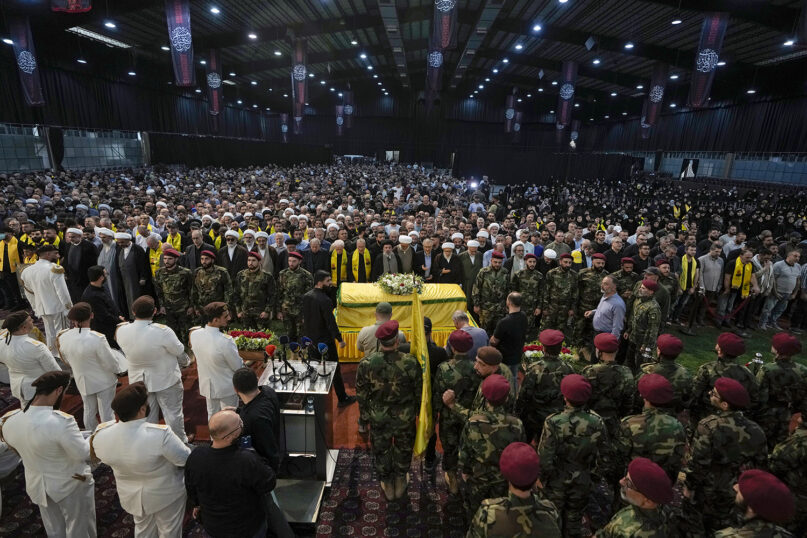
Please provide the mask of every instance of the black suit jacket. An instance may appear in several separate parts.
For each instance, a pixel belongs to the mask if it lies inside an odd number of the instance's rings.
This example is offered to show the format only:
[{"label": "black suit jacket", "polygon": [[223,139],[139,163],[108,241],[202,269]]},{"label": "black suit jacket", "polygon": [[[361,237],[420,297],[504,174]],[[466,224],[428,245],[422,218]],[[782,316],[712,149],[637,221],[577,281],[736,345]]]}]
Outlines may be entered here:
[{"label": "black suit jacket", "polygon": [[92,307],[93,315],[91,322],[91,329],[103,333],[106,337],[111,346],[117,347],[114,336],[117,325],[120,322],[118,309],[114,302],[105,285],[98,287],[92,285],[88,285],[81,296],[81,301],[89,303]]},{"label": "black suit jacket", "polygon": [[[309,249],[303,252],[303,267],[313,275],[318,270],[324,270],[330,272],[330,252],[320,249],[316,254]],[[345,254],[351,255],[346,250]],[[350,277],[348,274],[348,281]]]},{"label": "black suit jacket", "polygon": [[[384,272],[383,265],[383,252],[375,257],[372,264],[371,281],[374,282],[378,280]],[[402,268],[402,263],[397,253],[393,252],[396,262],[400,273]]]},{"label": "black suit jacket", "polygon": [[430,272],[430,278],[426,278],[425,272],[422,268],[425,264],[425,253],[422,248],[415,253],[413,264],[414,273],[425,279],[424,282],[431,283],[437,282],[436,276],[437,268],[436,264],[438,256],[442,256],[442,253],[432,249],[431,253],[432,261],[432,266]]},{"label": "black suit jacket", "polygon": [[[134,257],[138,280],[146,281],[144,285],[140,285],[140,291],[138,296],[145,295],[150,295],[156,299],[156,294],[153,285],[151,270],[148,257],[144,249],[132,242],[130,256]],[[123,305],[127,305],[124,286],[119,264],[123,251],[122,247],[116,246],[115,265],[116,277],[118,300],[118,304]],[[129,317],[132,313],[126,313]]]},{"label": "black suit jacket", "polygon": [[[435,279],[436,283],[452,283],[462,285],[463,281],[463,274],[461,264],[457,255],[452,255],[450,261],[446,259],[441,251],[437,257],[436,264]],[[442,275],[442,269],[447,269],[451,272]],[[435,269],[433,261],[432,269]]]},{"label": "black suit jacket", "polygon": [[340,332],[333,313],[333,303],[324,290],[315,288],[302,295],[302,314],[304,326],[304,334],[313,340],[314,343],[325,343],[332,346],[334,340],[342,340]]},{"label": "black suit jacket", "polygon": [[[71,243],[66,243],[65,248],[65,256],[62,263],[65,269],[66,276],[66,280],[71,298],[74,303],[78,302],[84,290],[89,283],[88,273],[88,269],[97,264],[98,251],[92,242],[83,239],[77,246]],[[70,258],[70,254],[75,249],[79,249],[79,254],[78,259],[71,263]]]},{"label": "black suit jacket", "polygon": [[231,261],[228,251],[228,247],[223,247],[218,251],[216,264],[227,269],[231,279],[234,283],[237,274],[242,270],[247,268],[247,261],[248,253],[246,249],[240,245],[236,245]]},{"label": "black suit jacket", "polygon": [[201,266],[200,257],[202,251],[207,250],[214,252],[216,252],[215,248],[212,244],[204,243],[197,249],[196,245],[192,243],[185,249],[184,254],[180,259],[180,265],[189,269],[193,272],[197,268]]}]

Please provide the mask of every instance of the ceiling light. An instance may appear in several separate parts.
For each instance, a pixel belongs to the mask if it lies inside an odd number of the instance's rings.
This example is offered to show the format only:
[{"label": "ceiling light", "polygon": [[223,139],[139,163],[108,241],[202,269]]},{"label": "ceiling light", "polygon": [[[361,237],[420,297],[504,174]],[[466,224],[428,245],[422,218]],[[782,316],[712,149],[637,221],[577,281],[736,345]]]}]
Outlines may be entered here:
[{"label": "ceiling light", "polygon": [[269,92],[273,92],[273,88],[269,88],[268,90]]},{"label": "ceiling light", "polygon": [[284,93],[283,96],[284,98],[288,98],[288,94],[286,93]]},{"label": "ceiling light", "polygon": [[592,63],[595,65],[599,65],[601,62],[601,60],[599,58],[595,58]]},{"label": "ceiling light", "polygon": [[314,73],[310,73],[308,74],[309,78],[314,78],[315,76],[315,74]]},{"label": "ceiling light", "polygon": [[545,90],[542,88],[538,88],[538,92],[542,92]]},{"label": "ceiling light", "polygon": [[484,85],[483,84],[479,84],[481,85],[478,85],[478,89],[480,90],[484,89]]},{"label": "ceiling light", "polygon": [[197,88],[195,91],[195,93],[201,93],[201,89]]},{"label": "ceiling light", "polygon": [[118,40],[110,38],[106,36],[78,26],[66,29],[66,31],[96,41],[103,43],[106,45],[126,49],[131,48],[131,46]]},{"label": "ceiling light", "polygon": [[624,46],[624,48],[629,50],[634,48],[634,44],[631,42],[627,42]]},{"label": "ceiling light", "polygon": [[366,53],[361,53],[360,56],[361,59],[366,59],[367,57]]},{"label": "ceiling light", "polygon": [[234,72],[230,72],[229,75],[231,77],[235,77],[236,75],[236,73]]},{"label": "ceiling light", "polygon": [[358,41],[354,39],[354,40],[351,41],[351,45],[358,45]]},{"label": "ceiling light", "polygon": [[677,106],[677,104],[675,103],[670,103],[670,108],[676,108]]},{"label": "ceiling light", "polygon": [[231,85],[237,85],[237,83],[231,80],[227,79],[221,82],[224,84]]},{"label": "ceiling light", "polygon": [[273,54],[276,56],[281,56],[282,54],[280,50],[275,50]]},{"label": "ceiling light", "polygon": [[249,33],[247,37],[254,40],[258,38],[257,34],[253,33]]},{"label": "ceiling light", "polygon": [[486,77],[485,80],[485,82],[490,82],[490,78]]},{"label": "ceiling light", "polygon": [[110,21],[106,21],[104,24],[105,27],[110,29],[114,29],[116,28],[116,24],[114,22]]},{"label": "ceiling light", "polygon": [[342,91],[341,93],[340,91],[338,94],[338,97],[342,97],[343,95]]},{"label": "ceiling light", "polygon": [[592,118],[589,118],[589,121],[594,121],[594,120],[593,116]]},{"label": "ceiling light", "polygon": [[254,80],[249,83],[252,85],[256,85],[258,84],[256,80],[255,82]]},{"label": "ceiling light", "polygon": [[242,100],[238,99],[240,100],[237,100],[237,104],[240,104],[238,105],[242,104]]},{"label": "ceiling light", "polygon": [[266,111],[270,111],[271,109],[270,107],[266,107],[265,109]]},{"label": "ceiling light", "polygon": [[86,60],[82,58],[78,58],[77,61],[78,63],[83,64],[87,64],[87,62]]},{"label": "ceiling light", "polygon": [[380,81],[378,82],[377,83],[378,86],[382,86],[382,84]]},{"label": "ceiling light", "polygon": [[788,40],[784,42],[784,46],[793,46],[795,43],[795,41],[791,39]]},{"label": "ceiling light", "polygon": [[128,74],[130,76],[136,76],[136,72],[134,71],[129,71]]},{"label": "ceiling light", "polygon": [[517,101],[517,102],[521,103],[519,102],[522,102],[522,98],[518,98]]},{"label": "ceiling light", "polygon": [[217,7],[214,6],[210,8],[210,12],[213,14],[217,15],[220,14],[220,9]]},{"label": "ceiling light", "polygon": [[9,38],[4,38],[3,37],[2,42],[8,45],[13,45],[13,40],[12,40]]},{"label": "ceiling light", "polygon": [[552,80],[551,85],[556,86],[558,85],[558,82],[557,81],[553,81]]},{"label": "ceiling light", "polygon": [[509,59],[507,58],[505,58],[501,61],[505,64],[508,64],[509,63]]},{"label": "ceiling light", "polygon": [[682,23],[682,20],[677,18],[675,20],[674,18],[671,22],[672,25],[677,25]]},{"label": "ceiling light", "polygon": [[515,45],[515,50],[521,50],[523,49],[523,45],[519,43]]},{"label": "ceiling light", "polygon": [[563,4],[568,2],[568,0],[559,0],[559,3]]},{"label": "ceiling light", "polygon": [[577,108],[581,107],[580,106],[580,104],[578,103],[574,103],[574,107]]},{"label": "ceiling light", "polygon": [[374,74],[373,77],[375,79],[379,78],[378,77],[378,74]]},{"label": "ceiling light", "polygon": [[676,80],[680,77],[679,76],[678,74],[672,74],[671,76],[670,74],[670,79],[675,80]]},{"label": "ceiling light", "polygon": [[616,97],[618,95],[617,92],[611,92],[611,94],[609,94],[613,97]]},{"label": "ceiling light", "polygon": [[335,90],[335,88],[331,87],[330,90],[332,92],[336,91]]},{"label": "ceiling light", "polygon": [[253,104],[252,106],[253,108],[257,108],[258,106],[257,104]]},{"label": "ceiling light", "polygon": [[553,110],[552,110],[548,113],[553,114],[556,112]]},{"label": "ceiling light", "polygon": [[326,83],[326,81],[325,80],[321,80],[320,83],[321,85],[325,85]]},{"label": "ceiling light", "polygon": [[627,115],[627,112],[622,112],[622,115],[625,116]]},{"label": "ceiling light", "polygon": [[198,62],[202,65],[206,65],[206,60],[203,59]]},{"label": "ceiling light", "polygon": [[645,87],[641,84],[640,84],[636,86],[636,89],[640,90],[644,88]]},{"label": "ceiling light", "polygon": [[726,65],[726,62],[721,60],[722,61],[717,62],[717,64],[716,65],[721,67]]},{"label": "ceiling light", "polygon": [[495,74],[496,74],[500,71],[496,68],[495,68],[491,71]]},{"label": "ceiling light", "polygon": [[535,32],[539,32],[542,30],[542,26],[539,24],[535,24],[532,29]]},{"label": "ceiling light", "polygon": [[605,119],[609,119],[610,117],[609,115],[605,115],[604,117]]},{"label": "ceiling light", "polygon": [[367,69],[371,71],[373,70],[373,66],[372,65],[368,65],[367,68]]},{"label": "ceiling light", "polygon": [[754,89],[748,89],[746,93],[749,94],[755,94],[756,92],[756,90]]},{"label": "ceiling light", "polygon": [[166,51],[170,51],[170,47],[163,45],[165,46],[161,46],[161,50]]},{"label": "ceiling light", "polygon": [[532,94],[530,93],[528,93],[527,96],[527,98],[532,98]]}]

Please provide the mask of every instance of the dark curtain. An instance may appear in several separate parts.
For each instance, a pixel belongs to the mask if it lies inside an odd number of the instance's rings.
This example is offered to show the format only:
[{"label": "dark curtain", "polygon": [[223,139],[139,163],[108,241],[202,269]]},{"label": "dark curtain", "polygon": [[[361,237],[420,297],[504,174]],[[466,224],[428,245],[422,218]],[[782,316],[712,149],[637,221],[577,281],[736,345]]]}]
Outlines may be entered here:
[{"label": "dark curtain", "polygon": [[53,161],[51,165],[54,169],[61,170],[65,152],[64,143],[64,136],[63,129],[59,127],[46,127],[45,131],[47,139],[51,149],[51,156]]}]

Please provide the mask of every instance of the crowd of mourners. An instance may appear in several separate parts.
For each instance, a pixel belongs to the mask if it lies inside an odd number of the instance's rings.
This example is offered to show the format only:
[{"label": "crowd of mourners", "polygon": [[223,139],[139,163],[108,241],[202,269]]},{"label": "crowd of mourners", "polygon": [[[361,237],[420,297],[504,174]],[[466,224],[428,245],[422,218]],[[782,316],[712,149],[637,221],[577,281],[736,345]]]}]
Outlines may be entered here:
[{"label": "crowd of mourners", "polygon": [[[92,461],[112,466],[121,502],[143,536],[179,536],[186,499],[210,536],[289,535],[288,525],[270,495],[278,469],[279,399],[241,360],[226,326],[262,329],[281,322],[292,342],[304,336],[326,343],[331,358],[344,343],[331,314],[342,282],[374,283],[385,274],[415,274],[428,283],[459,285],[467,297],[467,310],[456,312],[445,349],[429,341],[433,411],[438,428],[425,452],[426,470],[434,474],[438,459],[448,494],[461,497],[471,536],[805,536],[807,528],[807,428],[800,418],[807,404],[807,369],[797,362],[807,318],[807,228],[807,194],[641,178],[589,179],[494,186],[487,177],[466,179],[415,165],[339,163],[234,169],[163,167],[129,170],[0,175],[0,287],[5,315],[0,353],[0,380],[9,383],[22,408],[2,418],[3,455],[19,454],[26,469],[26,487],[50,536],[95,536]],[[356,398],[346,394],[338,367],[334,382],[340,408],[359,403],[359,433],[368,435],[378,480],[389,503],[406,496],[423,376],[386,302],[376,308],[376,323],[360,332]],[[183,417],[181,370],[194,359],[199,372],[199,393],[206,398],[212,444],[190,450]],[[711,325],[721,331],[714,344],[715,358],[692,372],[675,361],[684,350],[697,352],[698,332]],[[57,409],[71,383],[84,401],[83,434],[73,417]],[[746,341],[770,341],[770,356],[746,357]],[[42,319],[45,334],[37,341],[34,318]],[[117,390],[118,375],[126,371],[130,385]],[[57,438],[63,452],[42,450]]]}]

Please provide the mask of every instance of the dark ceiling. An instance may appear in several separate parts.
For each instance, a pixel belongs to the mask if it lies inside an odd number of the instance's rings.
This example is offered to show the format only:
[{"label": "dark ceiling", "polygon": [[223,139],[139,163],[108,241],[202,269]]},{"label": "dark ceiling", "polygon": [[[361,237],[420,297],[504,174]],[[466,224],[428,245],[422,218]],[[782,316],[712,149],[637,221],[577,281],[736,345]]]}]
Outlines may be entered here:
[{"label": "dark ceiling", "polygon": [[[720,59],[727,63],[718,70],[713,93],[716,100],[755,99],[777,94],[807,93],[807,44],[784,45],[794,37],[802,2],[795,0],[459,0],[457,49],[445,53],[442,97],[466,98],[476,89],[480,99],[500,99],[515,86],[524,99],[557,94],[552,82],[558,78],[561,61],[579,61],[578,97],[581,102],[622,102],[631,115],[640,113],[643,93],[639,85],[647,86],[654,61],[668,62],[677,79],[670,80],[665,101],[685,102],[704,12],[727,11],[732,14]],[[427,46],[434,7],[432,0],[191,0],[191,23],[197,62],[205,58],[209,49],[220,48],[224,74],[236,84],[225,87],[225,100],[230,104],[239,99],[265,107],[288,108],[291,37],[308,38],[308,59],[310,99],[314,105],[332,100],[331,87],[338,91],[349,85],[359,93],[386,90],[393,96],[422,92],[425,80]],[[148,0],[95,0],[92,12],[76,15],[51,13],[45,0],[3,1],[3,15],[21,12],[30,16],[40,61],[78,71],[85,70],[104,76],[127,79],[127,71],[136,70],[138,84],[168,84],[172,79],[169,53],[160,48],[168,43],[163,1]],[[76,25],[132,45],[128,50],[104,46],[64,31]],[[486,32],[478,32],[480,18],[490,4],[502,4]],[[407,65],[396,65],[390,35],[401,37]],[[398,28],[390,28],[381,14],[392,3],[397,10]],[[585,43],[591,36],[596,44],[589,50]],[[204,66],[198,65],[197,80],[201,81]],[[466,67],[456,68],[464,52]],[[114,21],[116,29],[105,28],[105,21]],[[624,45],[629,41],[636,45],[628,51]],[[82,56],[87,64],[75,63]],[[479,45],[466,51],[478,39]]]}]

